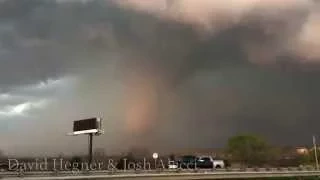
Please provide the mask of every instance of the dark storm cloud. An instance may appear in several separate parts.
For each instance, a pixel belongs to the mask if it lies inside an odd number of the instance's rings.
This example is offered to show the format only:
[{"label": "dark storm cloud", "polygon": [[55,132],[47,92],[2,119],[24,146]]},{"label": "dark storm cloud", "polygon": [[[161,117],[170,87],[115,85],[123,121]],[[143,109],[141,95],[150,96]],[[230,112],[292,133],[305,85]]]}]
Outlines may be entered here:
[{"label": "dark storm cloud", "polygon": [[[289,48],[288,40],[298,37],[311,13],[308,9],[284,11],[276,16],[263,16],[252,9],[236,23],[229,26],[229,20],[224,18],[218,23],[212,19],[215,28],[204,30],[192,22],[163,17],[147,12],[119,6],[109,1],[93,1],[85,3],[56,3],[52,1],[34,0],[28,1],[12,0],[2,2],[0,8],[0,85],[1,93],[6,92],[14,96],[20,96],[24,98],[21,102],[38,101],[45,99],[55,100],[52,104],[34,112],[33,116],[22,121],[17,121],[9,127],[26,126],[23,138],[16,137],[11,141],[22,144],[32,139],[37,139],[43,149],[55,149],[51,151],[65,151],[77,149],[69,146],[71,140],[64,137],[72,120],[98,114],[106,118],[106,136],[99,139],[97,145],[103,147],[108,143],[114,147],[143,146],[162,149],[193,147],[206,147],[221,146],[227,137],[241,131],[254,131],[265,134],[275,142],[301,143],[310,137],[310,130],[316,132],[317,121],[320,115],[317,110],[320,98],[319,93],[320,87],[317,82],[319,75],[314,58],[312,62],[299,51]],[[50,83],[44,83],[43,88],[35,88],[41,82],[47,82],[48,79],[59,80],[65,83],[50,89]],[[78,85],[62,79],[70,76],[77,79]],[[4,106],[19,103],[13,99],[1,102]],[[54,147],[47,143],[51,140],[59,143]],[[299,137],[293,129],[300,129]],[[79,138],[74,144],[81,145]],[[13,127],[12,134],[18,130]],[[59,91],[62,87],[68,90]],[[11,116],[10,121],[14,122]]]},{"label": "dark storm cloud", "polygon": [[[287,21],[279,21],[276,28],[277,32],[266,36],[263,23],[276,24],[270,20],[261,21],[262,18],[244,18],[244,22],[228,30],[202,40],[192,26],[176,22],[166,21],[139,12],[119,9],[110,2],[96,1],[87,4],[75,3],[69,3],[56,4],[52,1],[40,1],[22,2],[13,0],[2,2],[2,17],[4,24],[13,24],[13,30],[9,29],[3,33],[1,38],[4,50],[8,50],[2,57],[3,65],[1,70],[3,79],[3,83],[28,81],[33,78],[42,80],[64,72],[66,68],[74,66],[75,61],[84,65],[95,63],[93,59],[76,58],[84,54],[88,58],[93,54],[108,50],[108,45],[115,46],[117,53],[133,53],[133,56],[144,56],[143,60],[133,58],[128,61],[143,67],[156,67],[165,72],[169,79],[179,79],[201,67],[218,68],[227,64],[235,65],[236,64],[247,63],[247,55],[243,48],[244,42],[263,42],[262,46],[276,45],[287,31],[281,32]],[[301,26],[305,19],[294,14],[293,15],[302,19],[297,22]],[[117,44],[111,44],[111,35],[115,40]],[[140,46],[135,46],[138,41]]]}]

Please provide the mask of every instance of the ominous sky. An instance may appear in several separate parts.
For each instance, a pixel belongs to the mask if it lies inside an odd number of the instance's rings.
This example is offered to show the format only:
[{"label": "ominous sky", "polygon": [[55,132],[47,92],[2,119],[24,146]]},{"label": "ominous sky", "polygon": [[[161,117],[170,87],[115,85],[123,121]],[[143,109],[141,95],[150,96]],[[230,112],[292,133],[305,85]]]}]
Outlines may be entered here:
[{"label": "ominous sky", "polygon": [[72,121],[93,116],[103,117],[105,134],[94,139],[95,147],[104,149],[110,153],[136,146],[159,151],[173,151],[177,149],[222,147],[229,137],[238,133],[247,132],[260,133],[276,144],[310,144],[312,135],[319,135],[320,115],[320,4],[311,0],[148,0],[27,0],[0,0],[0,149],[11,155],[34,155],[82,153],[87,151],[87,136],[70,137],[65,135],[72,130]]}]

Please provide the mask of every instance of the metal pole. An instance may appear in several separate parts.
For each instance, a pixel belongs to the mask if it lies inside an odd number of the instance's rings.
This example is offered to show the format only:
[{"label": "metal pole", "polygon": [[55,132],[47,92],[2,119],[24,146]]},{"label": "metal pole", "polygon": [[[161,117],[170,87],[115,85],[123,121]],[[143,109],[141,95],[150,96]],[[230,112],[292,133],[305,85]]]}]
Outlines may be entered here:
[{"label": "metal pole", "polygon": [[319,170],[319,166],[318,162],[317,151],[316,139],[314,135],[313,137],[313,143],[314,149],[314,153],[316,164],[316,170]]},{"label": "metal pole", "polygon": [[93,135],[91,132],[89,135],[89,165],[91,165],[92,161],[92,153],[93,139]]}]

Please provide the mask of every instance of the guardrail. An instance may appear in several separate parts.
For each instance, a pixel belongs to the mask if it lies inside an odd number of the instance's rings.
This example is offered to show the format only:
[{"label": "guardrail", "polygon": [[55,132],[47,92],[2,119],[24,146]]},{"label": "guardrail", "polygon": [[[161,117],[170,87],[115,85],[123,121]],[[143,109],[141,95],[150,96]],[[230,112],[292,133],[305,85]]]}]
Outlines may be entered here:
[{"label": "guardrail", "polygon": [[111,175],[105,174],[96,174],[64,176],[47,177],[43,176],[23,177],[24,178],[18,177],[8,177],[4,180],[22,180],[20,179],[27,180],[65,180],[69,179],[80,180],[88,180],[92,179],[96,180],[119,179],[125,180],[134,179],[140,179],[145,180],[143,179],[162,180],[170,180],[174,179],[178,180],[187,179],[199,179],[197,180],[206,179],[222,179],[245,178],[257,178],[280,177],[293,177],[320,176],[320,171],[286,171],[282,172],[278,171],[266,171],[262,172],[183,172],[179,173],[169,172],[156,173],[130,174],[115,174]]},{"label": "guardrail", "polygon": [[221,169],[217,170],[209,169],[183,169],[169,170],[165,169],[151,170],[121,170],[113,171],[109,170],[103,171],[54,171],[20,172],[0,172],[0,179],[3,178],[29,178],[33,179],[37,177],[41,179],[45,178],[46,179],[68,179],[72,178],[77,179],[82,179],[83,176],[85,179],[108,178],[118,178],[116,177],[126,178],[141,177],[154,179],[154,176],[161,178],[174,177],[179,177],[181,176],[185,178],[191,176],[204,177],[216,179],[227,178],[234,178],[267,177],[275,177],[284,176],[288,177],[295,176],[320,176],[320,171],[316,171],[313,169],[302,168],[296,167],[291,167],[287,168],[263,168],[231,169]]}]

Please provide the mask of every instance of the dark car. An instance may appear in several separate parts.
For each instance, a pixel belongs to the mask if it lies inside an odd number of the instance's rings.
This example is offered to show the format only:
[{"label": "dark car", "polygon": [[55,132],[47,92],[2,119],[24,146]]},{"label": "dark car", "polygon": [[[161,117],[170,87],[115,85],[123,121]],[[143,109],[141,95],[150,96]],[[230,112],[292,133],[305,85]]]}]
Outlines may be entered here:
[{"label": "dark car", "polygon": [[211,158],[209,157],[199,157],[197,160],[197,164],[196,164],[198,168],[209,169],[209,168],[212,169],[213,167],[213,162]]},{"label": "dark car", "polygon": [[196,167],[197,157],[192,155],[185,155],[187,156],[182,156],[180,160],[178,162],[178,166],[185,169],[189,169],[194,168]]}]

